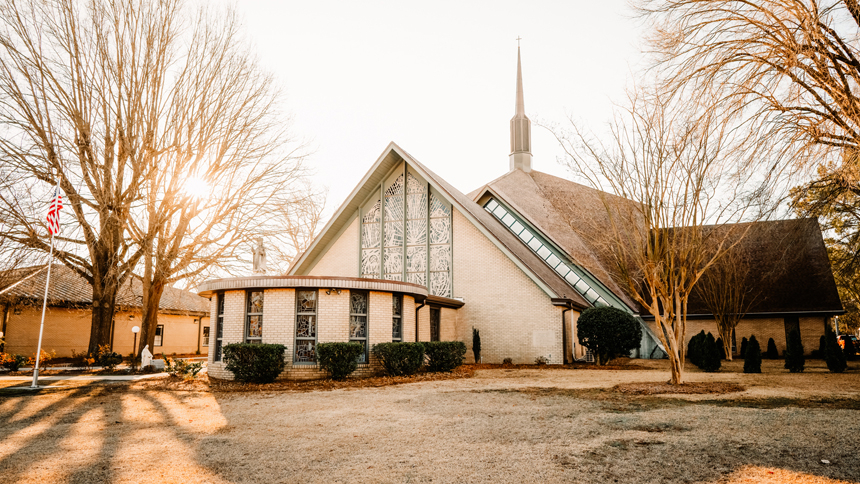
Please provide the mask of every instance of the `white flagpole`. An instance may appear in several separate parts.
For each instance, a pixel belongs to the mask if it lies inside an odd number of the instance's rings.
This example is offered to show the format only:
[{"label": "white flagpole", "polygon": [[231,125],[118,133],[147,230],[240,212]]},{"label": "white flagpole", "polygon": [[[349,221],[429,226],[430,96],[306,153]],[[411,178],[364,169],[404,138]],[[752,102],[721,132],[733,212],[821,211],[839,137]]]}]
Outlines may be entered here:
[{"label": "white flagpole", "polygon": [[[54,239],[54,233],[50,229],[51,233],[51,243],[48,264],[46,281],[41,319],[38,343],[37,348],[35,364],[31,388],[35,389],[39,388],[38,384],[39,366],[40,361],[42,340],[44,327],[44,322],[46,310],[47,299],[49,287],[52,262]],[[56,199],[59,187],[59,180],[58,182],[54,199]]]}]

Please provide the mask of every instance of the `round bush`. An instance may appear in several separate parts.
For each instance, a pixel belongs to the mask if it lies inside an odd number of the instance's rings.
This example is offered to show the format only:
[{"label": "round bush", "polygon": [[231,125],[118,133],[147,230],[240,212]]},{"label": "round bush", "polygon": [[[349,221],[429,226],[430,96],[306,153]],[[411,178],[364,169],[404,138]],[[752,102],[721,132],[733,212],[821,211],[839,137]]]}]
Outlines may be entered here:
[{"label": "round bush", "polygon": [[451,341],[442,342],[438,341],[434,342],[427,342],[423,343],[425,353],[428,358],[428,371],[435,372],[449,372],[463,363],[466,351],[466,346],[463,342]]},{"label": "round bush", "polygon": [[634,349],[639,347],[642,336],[642,331],[639,323],[634,317],[622,310],[610,307],[587,308],[580,316],[577,323],[578,339],[581,345],[591,350],[598,360],[598,364],[603,365],[607,364],[609,360],[618,356],[626,356]]},{"label": "round bush", "polygon": [[236,380],[240,381],[258,383],[272,383],[285,368],[284,354],[287,347],[279,344],[258,344],[234,343],[223,346],[223,359],[225,363],[225,368],[233,373]]},{"label": "round bush", "polygon": [[423,343],[417,342],[393,342],[391,343],[381,343],[377,344],[372,347],[372,354],[379,359],[386,374],[393,376],[399,376],[412,375],[418,372],[423,364],[425,352]]},{"label": "round bush", "polygon": [[358,359],[364,350],[364,346],[360,343],[352,342],[345,343],[339,342],[333,343],[319,343],[316,348],[317,360],[321,368],[330,374],[332,379],[337,380],[343,380],[357,369],[358,363]]}]

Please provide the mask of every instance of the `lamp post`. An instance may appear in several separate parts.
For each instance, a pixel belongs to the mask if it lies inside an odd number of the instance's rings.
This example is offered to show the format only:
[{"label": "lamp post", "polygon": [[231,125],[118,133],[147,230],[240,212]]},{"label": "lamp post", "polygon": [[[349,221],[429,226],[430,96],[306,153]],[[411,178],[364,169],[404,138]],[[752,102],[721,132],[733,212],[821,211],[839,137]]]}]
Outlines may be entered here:
[{"label": "lamp post", "polygon": [[136,358],[136,346],[137,334],[138,334],[140,330],[140,326],[133,326],[132,329],[134,336],[133,353],[132,351],[133,357],[135,360]]}]

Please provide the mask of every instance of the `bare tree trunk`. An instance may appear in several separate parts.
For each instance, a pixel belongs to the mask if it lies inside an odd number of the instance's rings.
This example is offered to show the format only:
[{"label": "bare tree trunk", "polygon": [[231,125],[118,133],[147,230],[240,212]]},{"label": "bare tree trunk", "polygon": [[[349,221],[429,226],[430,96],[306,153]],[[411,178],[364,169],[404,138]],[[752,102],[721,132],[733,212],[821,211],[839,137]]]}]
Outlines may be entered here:
[{"label": "bare tree trunk", "polygon": [[720,325],[718,321],[718,327],[720,335],[722,339],[724,351],[727,361],[733,361],[732,342],[731,338],[734,328],[734,326],[726,324],[721,324]]},{"label": "bare tree trunk", "polygon": [[145,296],[142,307],[143,313],[141,327],[141,332],[138,350],[137,351],[139,355],[145,346],[149,345],[150,351],[154,353],[154,341],[157,323],[159,304],[162,295],[166,286],[163,282],[156,281],[148,288],[148,297]]}]

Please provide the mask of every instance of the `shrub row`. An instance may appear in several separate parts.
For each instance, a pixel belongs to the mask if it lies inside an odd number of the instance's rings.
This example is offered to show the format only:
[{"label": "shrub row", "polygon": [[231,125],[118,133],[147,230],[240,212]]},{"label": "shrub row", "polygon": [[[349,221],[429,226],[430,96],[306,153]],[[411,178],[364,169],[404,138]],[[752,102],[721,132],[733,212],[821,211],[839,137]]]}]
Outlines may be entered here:
[{"label": "shrub row", "polygon": [[[461,342],[396,342],[373,345],[372,352],[381,362],[385,373],[392,376],[415,375],[425,363],[429,372],[449,372],[462,364],[466,351],[466,345]],[[246,382],[267,383],[274,381],[285,368],[284,355],[286,346],[274,344],[239,344],[224,345],[224,354],[225,368],[233,373],[237,380]],[[345,378],[356,370],[363,347],[360,343],[319,343],[316,348],[317,361],[321,369],[327,372],[332,379],[341,380]]]},{"label": "shrub row", "polygon": [[691,362],[704,371],[709,372],[715,372],[720,369],[724,351],[723,349],[722,340],[715,340],[714,336],[710,333],[705,334],[704,329],[689,341],[687,351],[687,357]]}]

